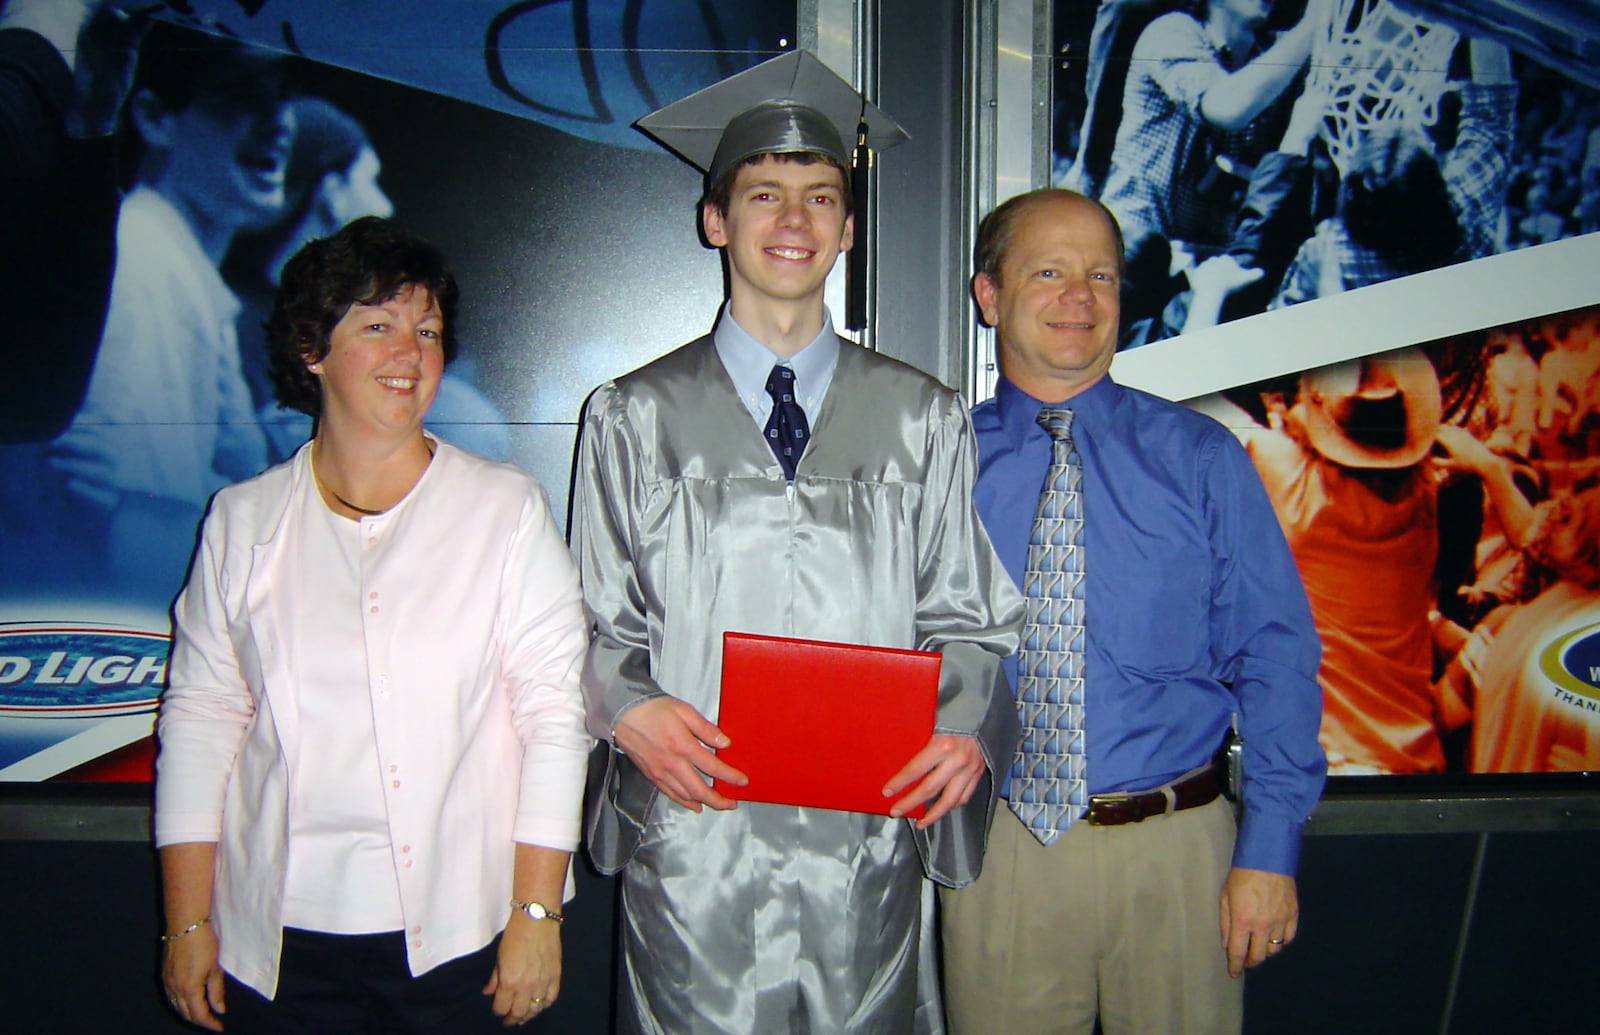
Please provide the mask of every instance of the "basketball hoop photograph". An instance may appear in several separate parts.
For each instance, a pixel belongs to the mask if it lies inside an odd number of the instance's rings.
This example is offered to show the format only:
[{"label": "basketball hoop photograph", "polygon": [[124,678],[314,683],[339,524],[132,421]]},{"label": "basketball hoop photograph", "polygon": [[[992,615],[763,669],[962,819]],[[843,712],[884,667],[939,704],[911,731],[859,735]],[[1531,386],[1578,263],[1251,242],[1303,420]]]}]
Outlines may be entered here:
[{"label": "basketball hoop photograph", "polygon": [[1600,5],[1459,0],[1108,0],[1053,6],[1052,180],[1101,200],[1120,222],[1126,246],[1117,378],[1189,403],[1223,422],[1248,448],[1294,552],[1323,645],[1321,742],[1335,777],[1600,770],[1600,731],[1560,663],[1600,617],[1579,556],[1550,554],[1582,540],[1600,477],[1600,295],[1581,271],[1593,270],[1600,218],[1600,77],[1581,51],[1600,36]]},{"label": "basketball hoop photograph", "polygon": [[1124,228],[1127,256],[1121,345],[1138,346],[1262,312],[1600,229],[1600,87],[1591,61],[1576,53],[1600,24],[1595,5],[1451,0],[1104,0],[1054,6],[1052,180],[1105,202]]}]

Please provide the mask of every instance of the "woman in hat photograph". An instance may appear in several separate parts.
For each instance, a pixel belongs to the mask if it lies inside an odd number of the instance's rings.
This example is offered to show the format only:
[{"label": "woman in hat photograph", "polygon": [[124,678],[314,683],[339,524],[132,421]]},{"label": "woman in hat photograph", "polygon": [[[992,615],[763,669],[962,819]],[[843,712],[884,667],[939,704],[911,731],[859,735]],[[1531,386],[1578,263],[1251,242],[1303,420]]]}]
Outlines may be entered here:
[{"label": "woman in hat photograph", "polygon": [[1320,739],[1328,757],[1330,775],[1441,771],[1445,763],[1432,689],[1431,614],[1435,608],[1434,569],[1439,550],[1437,479],[1427,460],[1441,425],[1440,382],[1430,359],[1418,349],[1408,348],[1303,373],[1294,400],[1270,406],[1270,426],[1264,429],[1245,416],[1233,421],[1261,476],[1300,570],[1324,652],[1319,675],[1325,705]]}]

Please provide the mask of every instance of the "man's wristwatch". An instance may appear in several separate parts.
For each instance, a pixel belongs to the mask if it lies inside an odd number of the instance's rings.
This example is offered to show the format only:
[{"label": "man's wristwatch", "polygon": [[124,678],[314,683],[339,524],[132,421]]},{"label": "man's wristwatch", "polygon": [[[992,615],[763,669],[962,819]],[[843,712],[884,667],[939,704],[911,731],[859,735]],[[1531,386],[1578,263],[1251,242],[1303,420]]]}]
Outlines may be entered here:
[{"label": "man's wristwatch", "polygon": [[564,915],[560,912],[548,908],[538,901],[521,901],[514,898],[509,901],[512,908],[520,911],[533,920],[552,920],[559,924],[565,921]]}]

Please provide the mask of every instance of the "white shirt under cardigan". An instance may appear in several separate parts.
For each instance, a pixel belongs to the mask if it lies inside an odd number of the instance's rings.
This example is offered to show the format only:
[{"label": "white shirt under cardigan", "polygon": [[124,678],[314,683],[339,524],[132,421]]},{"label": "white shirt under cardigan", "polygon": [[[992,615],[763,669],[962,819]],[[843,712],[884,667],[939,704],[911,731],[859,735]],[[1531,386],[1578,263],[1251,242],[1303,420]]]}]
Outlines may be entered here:
[{"label": "white shirt under cardigan", "polygon": [[[507,919],[515,841],[571,851],[578,843],[581,792],[588,749],[576,677],[587,634],[576,575],[541,488],[522,472],[438,442],[435,458],[410,494],[392,510],[360,521],[362,620],[367,685],[411,973],[418,974],[488,944]],[[317,794],[318,760],[307,757],[295,681],[319,659],[294,640],[302,615],[312,616],[327,603],[311,595],[302,560],[305,502],[315,491],[307,446],[287,462],[216,495],[187,584],[177,604],[169,685],[159,712],[155,843],[218,842],[212,911],[224,969],[269,998],[277,983],[288,843],[298,793]]]},{"label": "white shirt under cardigan", "polygon": [[[362,605],[364,534],[359,521],[334,513],[316,493],[302,493],[300,498],[302,537],[302,588],[305,599],[319,602],[317,607],[300,608],[291,637],[302,657],[318,659],[314,666],[304,666],[290,685],[301,720],[299,770],[291,775],[290,852],[284,886],[283,926],[330,933],[359,934],[395,931],[404,926],[370,693],[371,675],[365,650],[350,649],[364,642],[366,617]],[[314,793],[295,793],[304,786]]]}]

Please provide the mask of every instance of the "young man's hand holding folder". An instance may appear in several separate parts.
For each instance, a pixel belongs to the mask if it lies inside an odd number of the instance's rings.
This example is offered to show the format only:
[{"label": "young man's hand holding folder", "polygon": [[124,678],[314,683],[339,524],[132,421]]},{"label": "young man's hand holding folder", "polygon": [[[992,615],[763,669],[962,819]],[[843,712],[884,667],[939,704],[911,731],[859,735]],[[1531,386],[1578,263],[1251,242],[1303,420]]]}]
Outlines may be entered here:
[{"label": "young man's hand holding folder", "polygon": [[[637,704],[623,713],[614,732],[614,744],[670,799],[698,813],[705,806],[720,810],[734,809],[737,800],[769,800],[765,794],[745,792],[752,779],[739,765],[760,772],[763,734],[758,726],[742,734],[736,747],[732,735],[677,698],[661,696]],[[937,654],[726,633],[725,640],[761,641],[806,652],[861,651],[921,657],[932,674],[924,673],[925,719],[916,718],[916,736],[899,740],[898,752],[885,756],[893,762],[908,759],[880,785],[881,775],[866,774],[868,795],[855,794],[857,809],[894,816],[920,815],[917,825],[923,829],[970,799],[986,766],[974,737],[931,733],[937,694]],[[815,667],[790,657],[791,664],[745,682],[758,698],[795,705],[802,724],[815,727],[807,731],[780,722],[768,731],[794,747],[767,754],[782,766],[789,751],[804,751],[802,757],[837,758],[840,751],[853,751],[862,742],[882,741],[883,725],[862,718],[855,707],[838,708],[825,689],[851,698],[882,688],[859,675],[826,683]],[[726,722],[728,670],[725,656],[721,721]]]},{"label": "young man's hand holding folder", "polygon": [[913,817],[924,827],[970,797],[984,766],[974,738],[934,734],[941,657],[937,653],[727,632],[724,637],[719,729],[731,742],[718,750],[719,760],[733,765],[748,777],[744,784],[721,784],[716,788],[731,798]]}]

